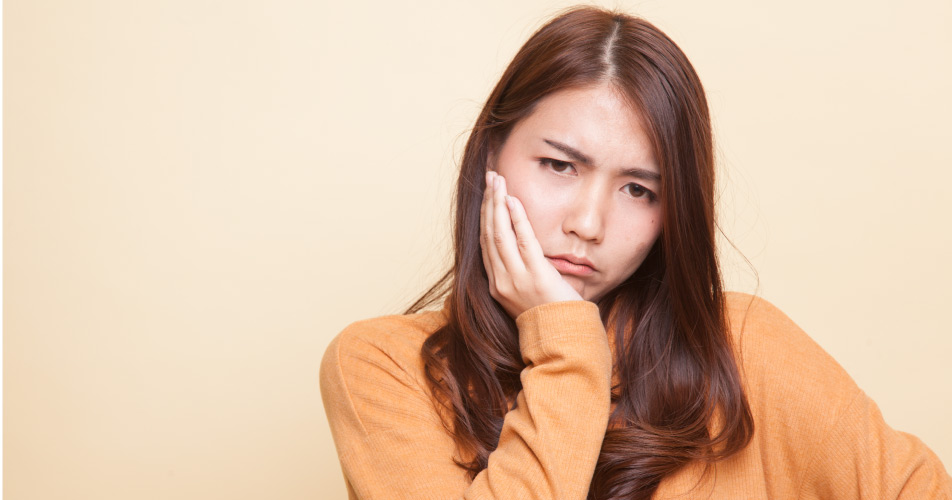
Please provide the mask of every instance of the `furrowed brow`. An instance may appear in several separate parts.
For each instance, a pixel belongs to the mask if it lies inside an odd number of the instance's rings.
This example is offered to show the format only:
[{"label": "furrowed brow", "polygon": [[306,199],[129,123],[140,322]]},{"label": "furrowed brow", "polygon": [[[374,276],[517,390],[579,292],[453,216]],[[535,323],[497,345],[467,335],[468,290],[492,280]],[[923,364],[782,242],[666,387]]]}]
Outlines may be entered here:
[{"label": "furrowed brow", "polygon": [[[547,139],[543,139],[545,143],[567,155],[572,160],[587,165],[594,165],[594,161],[587,155],[572,147],[554,140]],[[660,182],[661,177],[659,173],[643,168],[626,168],[619,171],[619,175],[632,177],[643,180],[648,181]]]},{"label": "furrowed brow", "polygon": [[572,147],[562,143],[548,139],[543,139],[545,143],[562,152],[568,156],[574,161],[588,165],[593,165],[594,163],[591,158],[578,150]]}]

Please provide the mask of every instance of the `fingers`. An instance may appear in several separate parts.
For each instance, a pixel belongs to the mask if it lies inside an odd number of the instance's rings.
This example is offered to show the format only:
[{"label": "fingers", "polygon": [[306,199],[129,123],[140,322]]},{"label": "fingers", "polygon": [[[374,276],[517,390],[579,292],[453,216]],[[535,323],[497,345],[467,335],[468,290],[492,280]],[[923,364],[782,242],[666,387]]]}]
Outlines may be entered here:
[{"label": "fingers", "polygon": [[[496,292],[494,266],[494,262],[499,262],[498,253],[492,240],[493,228],[493,223],[492,185],[495,172],[486,172],[486,185],[481,206],[480,221],[480,242],[483,261],[487,274],[490,287],[491,295],[495,296]],[[500,263],[495,267],[499,268]]]},{"label": "fingers", "polygon": [[487,272],[491,296],[514,318],[529,308],[549,302],[567,300],[582,300],[579,294],[546,259],[529,221],[525,208],[517,198],[508,196],[504,179],[493,172],[487,172],[486,185],[481,205],[480,240],[483,262]]},{"label": "fingers", "polygon": [[510,211],[507,205],[507,192],[505,180],[502,176],[496,176],[494,180],[493,199],[493,238],[500,259],[507,272],[517,280],[525,274],[526,268],[519,250],[510,215]]},{"label": "fingers", "polygon": [[507,196],[507,203],[515,234],[517,246],[523,262],[528,271],[533,274],[539,274],[544,269],[546,269],[546,264],[551,266],[545,258],[542,248],[535,236],[524,207],[521,202],[513,196]]}]

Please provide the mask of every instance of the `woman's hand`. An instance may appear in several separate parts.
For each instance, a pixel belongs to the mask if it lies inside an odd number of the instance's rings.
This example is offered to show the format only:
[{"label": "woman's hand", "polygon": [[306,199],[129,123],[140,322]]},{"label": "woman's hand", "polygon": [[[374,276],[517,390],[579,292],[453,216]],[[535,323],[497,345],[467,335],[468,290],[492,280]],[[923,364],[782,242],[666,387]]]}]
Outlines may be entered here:
[{"label": "woman's hand", "polygon": [[577,300],[583,300],[579,294],[559,273],[545,257],[532,229],[523,206],[517,198],[507,195],[504,179],[491,170],[486,176],[486,187],[481,208],[481,245],[483,262],[487,271],[491,296],[498,301],[512,318],[535,306],[551,302]]}]

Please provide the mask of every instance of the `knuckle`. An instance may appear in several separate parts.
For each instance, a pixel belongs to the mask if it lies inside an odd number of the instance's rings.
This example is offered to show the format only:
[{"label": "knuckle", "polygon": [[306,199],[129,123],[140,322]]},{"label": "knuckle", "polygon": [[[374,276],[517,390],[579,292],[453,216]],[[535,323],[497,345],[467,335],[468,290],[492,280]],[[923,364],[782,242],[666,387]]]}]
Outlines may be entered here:
[{"label": "knuckle", "polygon": [[520,250],[525,251],[529,250],[531,247],[531,241],[527,238],[522,237],[524,238],[518,238],[517,241],[518,246]]},{"label": "knuckle", "polygon": [[502,234],[502,233],[498,232],[494,232],[493,235],[493,241],[494,241],[496,245],[501,245],[504,243],[505,239]]}]

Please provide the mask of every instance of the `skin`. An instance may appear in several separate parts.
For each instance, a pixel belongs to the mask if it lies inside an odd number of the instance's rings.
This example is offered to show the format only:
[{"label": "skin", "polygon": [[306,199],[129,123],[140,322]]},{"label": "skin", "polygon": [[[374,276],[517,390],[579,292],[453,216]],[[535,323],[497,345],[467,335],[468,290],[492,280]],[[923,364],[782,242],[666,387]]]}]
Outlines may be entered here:
[{"label": "skin", "polygon": [[[491,294],[513,318],[532,307],[550,302],[569,300],[596,301],[630,276],[644,260],[661,231],[660,171],[640,116],[609,83],[560,91],[539,100],[532,113],[514,126],[504,144],[490,155],[481,214],[481,243],[484,264],[488,272]],[[588,258],[593,269],[574,267],[552,257],[565,254]]]}]

